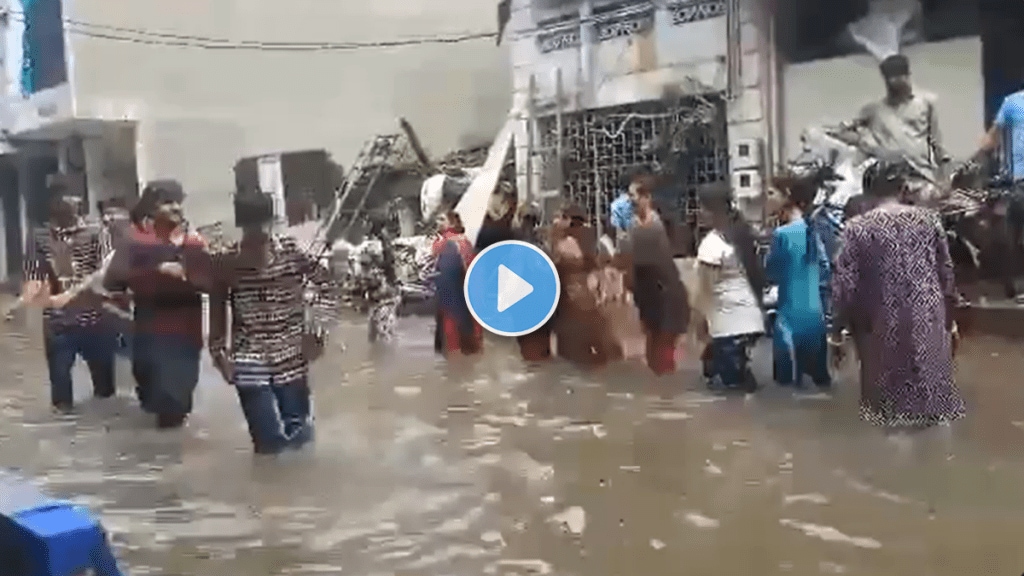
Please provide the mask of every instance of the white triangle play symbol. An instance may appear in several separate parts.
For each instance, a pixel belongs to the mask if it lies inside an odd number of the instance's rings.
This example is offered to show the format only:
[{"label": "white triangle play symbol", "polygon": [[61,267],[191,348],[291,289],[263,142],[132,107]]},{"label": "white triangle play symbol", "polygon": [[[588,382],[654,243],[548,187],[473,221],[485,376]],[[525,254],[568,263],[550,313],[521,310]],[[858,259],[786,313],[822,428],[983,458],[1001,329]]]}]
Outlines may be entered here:
[{"label": "white triangle play symbol", "polygon": [[533,292],[534,288],[532,285],[503,265],[499,265],[498,272],[498,286],[497,309],[498,313],[503,312]]}]

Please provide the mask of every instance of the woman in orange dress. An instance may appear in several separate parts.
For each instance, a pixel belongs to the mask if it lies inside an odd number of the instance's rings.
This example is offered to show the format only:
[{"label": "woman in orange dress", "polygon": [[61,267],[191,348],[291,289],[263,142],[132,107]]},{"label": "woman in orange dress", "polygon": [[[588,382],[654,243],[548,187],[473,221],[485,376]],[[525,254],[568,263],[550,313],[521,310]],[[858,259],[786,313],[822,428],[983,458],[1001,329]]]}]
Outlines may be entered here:
[{"label": "woman in orange dress", "polygon": [[613,339],[605,318],[601,313],[599,297],[594,274],[597,270],[596,236],[592,228],[586,225],[586,215],[578,206],[569,205],[553,225],[551,242],[553,259],[559,274],[562,286],[562,294],[553,324],[558,356],[578,365],[589,367],[599,367],[623,357],[622,347]]},{"label": "woman in orange dress", "polygon": [[466,236],[459,214],[453,210],[447,213],[440,223],[440,230],[432,246],[432,254],[435,260],[437,269],[436,288],[437,308],[435,334],[435,349],[447,357],[459,353],[466,355],[478,353],[482,350],[482,328],[472,317],[464,293],[463,286],[466,272],[474,257],[473,245]]},{"label": "woman in orange dress", "polygon": [[[521,356],[526,362],[540,362],[548,360],[552,357],[552,328],[554,321],[553,318],[532,333],[517,337],[517,342]],[[538,232],[541,217],[540,208],[535,204],[524,204],[519,210],[519,225],[516,231],[516,239],[543,248],[543,243]]]}]

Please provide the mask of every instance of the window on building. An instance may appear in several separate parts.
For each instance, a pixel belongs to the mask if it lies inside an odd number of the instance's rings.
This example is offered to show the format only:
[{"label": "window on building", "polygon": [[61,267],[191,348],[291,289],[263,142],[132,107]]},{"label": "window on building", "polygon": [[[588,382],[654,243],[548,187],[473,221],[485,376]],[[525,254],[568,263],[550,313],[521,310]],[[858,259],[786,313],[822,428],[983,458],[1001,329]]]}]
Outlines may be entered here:
[{"label": "window on building", "polygon": [[978,0],[819,0],[813,3],[802,0],[778,0],[776,23],[779,47],[789,62],[802,62],[865,53],[891,52],[891,45],[897,43],[900,47],[922,42],[938,41],[980,35]]},{"label": "window on building", "polygon": [[[538,25],[550,24],[577,19],[584,0],[529,0],[534,23]],[[653,0],[590,0],[595,14],[607,12],[634,5],[645,4],[651,4]]]}]

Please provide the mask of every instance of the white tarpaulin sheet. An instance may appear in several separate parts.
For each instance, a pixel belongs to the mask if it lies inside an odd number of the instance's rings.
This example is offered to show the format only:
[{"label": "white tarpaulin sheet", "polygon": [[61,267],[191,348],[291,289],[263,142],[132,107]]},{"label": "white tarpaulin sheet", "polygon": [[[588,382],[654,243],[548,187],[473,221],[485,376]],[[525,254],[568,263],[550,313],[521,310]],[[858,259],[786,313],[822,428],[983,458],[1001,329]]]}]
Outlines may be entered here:
[{"label": "white tarpaulin sheet", "polygon": [[441,205],[443,199],[444,187],[447,176],[444,174],[437,174],[426,179],[422,185],[420,195],[420,203],[422,220],[425,222],[429,221],[435,214]]},{"label": "white tarpaulin sheet", "polygon": [[921,10],[921,0],[871,0],[868,14],[863,18],[848,25],[847,29],[854,40],[880,61],[888,57],[899,53],[902,44],[904,31],[907,25]]},{"label": "white tarpaulin sheet", "polygon": [[465,228],[468,239],[474,243],[485,219],[492,195],[497,185],[511,145],[516,120],[510,116],[491,146],[486,160],[480,172],[475,176],[468,189],[459,201],[456,207]]}]

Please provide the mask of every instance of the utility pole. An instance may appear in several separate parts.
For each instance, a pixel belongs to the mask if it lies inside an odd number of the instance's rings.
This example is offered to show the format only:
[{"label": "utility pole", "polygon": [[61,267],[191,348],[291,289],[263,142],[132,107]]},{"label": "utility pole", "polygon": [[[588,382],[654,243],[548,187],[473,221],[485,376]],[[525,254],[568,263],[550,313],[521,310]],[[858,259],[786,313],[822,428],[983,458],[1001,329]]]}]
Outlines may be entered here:
[{"label": "utility pole", "polygon": [[579,10],[580,32],[580,88],[584,95],[583,99],[585,107],[594,107],[596,98],[594,91],[594,80],[593,76],[594,68],[593,62],[594,54],[594,46],[596,42],[596,29],[594,22],[593,0],[582,0]]}]

